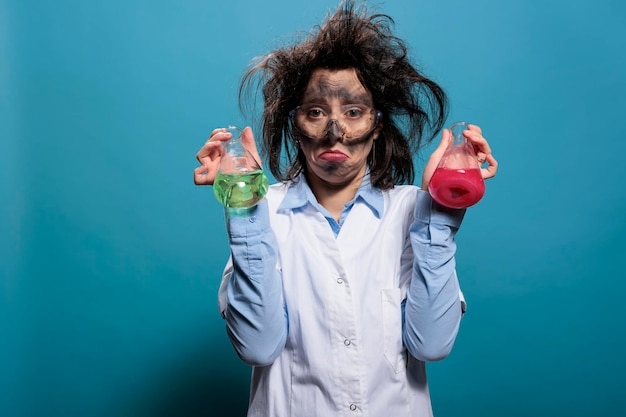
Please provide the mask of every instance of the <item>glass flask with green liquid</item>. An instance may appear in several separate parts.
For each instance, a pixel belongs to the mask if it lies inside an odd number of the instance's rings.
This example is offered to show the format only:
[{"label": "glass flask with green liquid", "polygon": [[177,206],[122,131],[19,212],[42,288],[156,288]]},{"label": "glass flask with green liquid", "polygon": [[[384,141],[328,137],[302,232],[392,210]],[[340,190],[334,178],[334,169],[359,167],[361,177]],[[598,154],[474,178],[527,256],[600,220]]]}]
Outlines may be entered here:
[{"label": "glass flask with green liquid", "polygon": [[223,143],[224,151],[221,160],[219,170],[213,185],[214,195],[220,203],[235,213],[244,212],[253,207],[265,197],[269,186],[269,182],[259,163],[243,145],[241,136],[242,130],[235,126],[229,126],[226,130],[232,134],[232,138]]}]

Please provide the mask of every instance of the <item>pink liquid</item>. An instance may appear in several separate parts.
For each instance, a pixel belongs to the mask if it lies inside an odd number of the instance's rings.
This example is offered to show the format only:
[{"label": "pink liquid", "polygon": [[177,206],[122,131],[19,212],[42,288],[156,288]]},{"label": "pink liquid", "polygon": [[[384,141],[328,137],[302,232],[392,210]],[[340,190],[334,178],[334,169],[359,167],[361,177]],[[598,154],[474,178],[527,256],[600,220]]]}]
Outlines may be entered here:
[{"label": "pink liquid", "polygon": [[446,207],[459,209],[466,208],[475,204],[481,199],[485,191],[485,185],[480,172],[479,168],[467,169],[459,169],[437,168],[430,181],[429,188],[429,192],[434,200]]}]

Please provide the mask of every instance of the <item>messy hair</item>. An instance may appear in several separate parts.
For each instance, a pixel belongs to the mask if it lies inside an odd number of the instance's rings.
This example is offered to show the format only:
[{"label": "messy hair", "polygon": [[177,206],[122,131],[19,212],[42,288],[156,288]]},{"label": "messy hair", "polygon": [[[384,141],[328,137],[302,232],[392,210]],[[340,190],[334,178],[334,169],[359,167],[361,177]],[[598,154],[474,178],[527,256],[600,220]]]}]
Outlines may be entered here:
[{"label": "messy hair", "polygon": [[375,108],[382,112],[382,129],[368,157],[371,184],[380,189],[389,189],[398,184],[412,183],[414,179],[413,155],[432,140],[444,124],[447,114],[447,98],[442,88],[420,72],[410,63],[406,44],[392,32],[393,18],[383,14],[369,14],[365,5],[354,0],[344,0],[334,13],[330,14],[322,24],[314,28],[303,40],[276,50],[260,58],[243,76],[239,96],[242,109],[246,97],[252,91],[261,90],[264,104],[261,123],[262,141],[261,152],[268,162],[270,172],[279,181],[291,181],[306,169],[306,161],[296,142],[289,120],[289,113],[300,104],[312,72],[320,68],[335,70],[354,68],[361,83],[371,93]]}]

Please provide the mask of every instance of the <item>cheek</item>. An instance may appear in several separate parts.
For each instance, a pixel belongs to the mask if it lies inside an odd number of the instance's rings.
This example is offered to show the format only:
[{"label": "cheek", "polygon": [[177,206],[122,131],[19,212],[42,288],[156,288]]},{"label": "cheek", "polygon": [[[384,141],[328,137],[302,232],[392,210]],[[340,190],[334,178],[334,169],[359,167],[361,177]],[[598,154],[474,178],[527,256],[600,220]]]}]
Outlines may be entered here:
[{"label": "cheek", "polygon": [[371,151],[374,143],[373,140],[371,141],[355,147],[353,150],[354,156],[359,158],[360,159],[366,159],[369,154]]},{"label": "cheek", "polygon": [[316,148],[313,144],[308,141],[301,141],[300,144],[300,152],[307,160],[308,161],[314,156]]}]

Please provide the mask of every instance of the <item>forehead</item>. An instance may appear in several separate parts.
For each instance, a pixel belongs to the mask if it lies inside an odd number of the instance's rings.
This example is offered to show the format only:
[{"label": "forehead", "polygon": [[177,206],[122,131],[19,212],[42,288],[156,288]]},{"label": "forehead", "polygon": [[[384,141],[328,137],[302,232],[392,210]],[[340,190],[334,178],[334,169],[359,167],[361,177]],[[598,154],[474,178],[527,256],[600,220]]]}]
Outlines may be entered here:
[{"label": "forehead", "polygon": [[304,93],[303,101],[308,102],[327,102],[337,100],[344,102],[372,104],[371,95],[359,80],[354,69],[342,69],[338,70],[320,69],[316,69],[312,73]]}]

